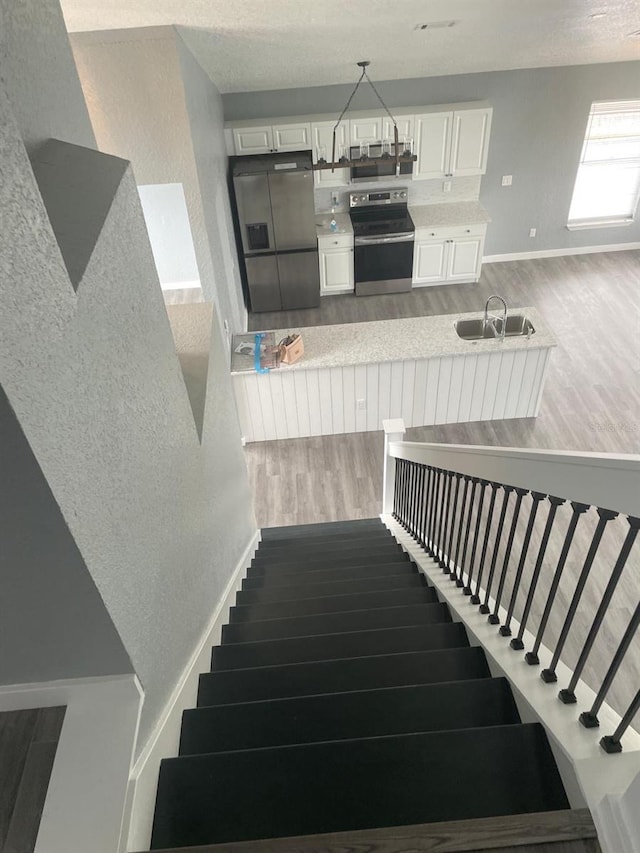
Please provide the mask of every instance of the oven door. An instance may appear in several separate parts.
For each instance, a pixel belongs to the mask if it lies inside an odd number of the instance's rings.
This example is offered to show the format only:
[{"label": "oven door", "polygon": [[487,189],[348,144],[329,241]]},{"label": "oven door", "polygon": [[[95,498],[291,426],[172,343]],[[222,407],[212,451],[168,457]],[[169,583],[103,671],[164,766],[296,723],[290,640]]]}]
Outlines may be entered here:
[{"label": "oven door", "polygon": [[414,233],[371,237],[356,237],[354,241],[354,274],[356,295],[370,295],[405,292],[410,291],[412,287]]}]

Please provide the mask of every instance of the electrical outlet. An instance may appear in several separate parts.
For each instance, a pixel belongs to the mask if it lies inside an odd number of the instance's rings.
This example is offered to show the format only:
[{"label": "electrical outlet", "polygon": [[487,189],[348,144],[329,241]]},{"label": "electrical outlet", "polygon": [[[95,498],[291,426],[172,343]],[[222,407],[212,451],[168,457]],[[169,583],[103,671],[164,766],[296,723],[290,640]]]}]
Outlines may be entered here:
[{"label": "electrical outlet", "polygon": [[332,207],[338,207],[340,204],[339,194],[336,192],[332,192],[331,195],[331,203]]},{"label": "electrical outlet", "polygon": [[442,188],[443,192],[450,192],[452,187],[452,182],[450,181],[444,181],[443,184]]},{"label": "electrical outlet", "polygon": [[512,175],[506,175],[502,176],[502,186],[511,186],[513,177]]},{"label": "electrical outlet", "polygon": [[537,230],[535,227],[531,227],[529,231],[529,237],[533,238],[534,237],[536,236]]},{"label": "electrical outlet", "polygon": [[356,402],[358,411],[359,410],[365,410],[366,408],[366,400],[364,399],[358,399]]}]

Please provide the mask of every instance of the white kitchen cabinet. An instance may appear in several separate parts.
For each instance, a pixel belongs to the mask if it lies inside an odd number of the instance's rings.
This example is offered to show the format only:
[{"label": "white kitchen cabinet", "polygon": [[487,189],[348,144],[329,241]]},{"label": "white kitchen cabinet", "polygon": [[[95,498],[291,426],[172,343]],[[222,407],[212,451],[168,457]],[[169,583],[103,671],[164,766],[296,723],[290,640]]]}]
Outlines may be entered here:
[{"label": "white kitchen cabinet", "polygon": [[484,108],[437,112],[415,116],[415,152],[418,158],[414,170],[414,179],[435,179],[447,177],[458,177],[485,174],[486,168],[492,109]]},{"label": "white kitchen cabinet", "polygon": [[[387,115],[371,115],[373,116],[349,120],[351,146],[358,146],[361,142],[380,143],[383,139],[394,140],[394,126],[392,121]],[[414,116],[396,116],[399,141],[402,145],[405,137],[414,137]]]},{"label": "white kitchen cabinet", "polygon": [[459,282],[470,282],[479,280],[481,269],[483,248],[486,229],[485,225],[451,228],[417,229],[415,237],[413,275],[412,280],[413,286]]},{"label": "white kitchen cabinet", "polygon": [[242,155],[305,150],[311,149],[311,123],[283,123],[276,125],[264,125],[248,127],[237,127],[233,129],[233,133],[236,155]]},{"label": "white kitchen cabinet", "polygon": [[[333,129],[335,125],[335,121],[312,123],[311,128],[313,145],[312,150],[313,163],[317,163],[319,147],[324,147],[326,161],[331,163],[333,144]],[[337,169],[333,171],[329,169],[314,172],[314,186],[319,187],[332,187],[343,186],[349,182],[350,174],[348,169]],[[340,158],[341,145],[345,148],[347,156],[349,156],[348,148],[349,144],[349,122],[342,122],[336,130],[335,160]]]},{"label": "white kitchen cabinet", "polygon": [[354,292],[354,260],[353,237],[350,233],[318,237],[320,277],[320,296],[341,293]]}]

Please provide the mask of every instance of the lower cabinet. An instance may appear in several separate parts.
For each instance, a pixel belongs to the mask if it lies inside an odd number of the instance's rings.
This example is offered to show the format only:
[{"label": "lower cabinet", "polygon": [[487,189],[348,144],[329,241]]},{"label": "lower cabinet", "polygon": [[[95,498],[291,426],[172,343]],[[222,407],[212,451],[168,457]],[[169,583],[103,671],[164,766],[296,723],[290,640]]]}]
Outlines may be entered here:
[{"label": "lower cabinet", "polygon": [[318,237],[320,277],[320,295],[331,295],[341,293],[354,292],[354,260],[353,237],[349,233]]},{"label": "lower cabinet", "polygon": [[450,228],[416,229],[415,238],[412,284],[416,286],[453,282],[466,282],[477,281],[480,276],[486,225],[481,225]]}]

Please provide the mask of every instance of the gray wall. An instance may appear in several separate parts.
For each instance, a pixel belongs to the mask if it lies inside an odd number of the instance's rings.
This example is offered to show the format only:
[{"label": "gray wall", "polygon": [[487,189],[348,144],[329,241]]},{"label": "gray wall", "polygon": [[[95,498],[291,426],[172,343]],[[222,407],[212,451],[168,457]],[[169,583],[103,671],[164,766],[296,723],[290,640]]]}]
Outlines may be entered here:
[{"label": "gray wall", "polygon": [[[626,243],[640,241],[640,217],[630,226],[569,232],[565,227],[589,110],[594,100],[640,99],[640,62],[621,63],[523,70],[380,82],[374,81],[384,100],[392,107],[488,100],[494,109],[487,173],[483,178],[480,198],[492,217],[485,246],[487,255]],[[349,85],[223,95],[225,120],[321,113],[340,113],[353,87]],[[351,109],[378,109],[379,105],[372,91],[368,87],[360,89]],[[513,186],[501,187],[501,175],[513,174]],[[537,238],[528,237],[530,227],[537,227]]]},{"label": "gray wall", "polygon": [[0,469],[2,480],[0,491],[0,537],[2,556],[0,574],[0,684],[14,684],[126,673],[134,671],[131,662],[49,487],[2,389],[0,387]]},{"label": "gray wall", "polygon": [[186,105],[190,124],[191,141],[197,172],[216,285],[215,290],[217,306],[220,316],[232,319],[235,331],[246,329],[246,315],[237,263],[237,259],[227,184],[228,161],[224,136],[224,120],[221,95],[178,34],[176,40]]},{"label": "gray wall", "polygon": [[[256,532],[225,346],[214,317],[202,435],[200,444],[156,273],[133,175],[130,166],[117,187],[76,292],[69,277],[7,93],[0,84],[0,212],[0,382],[146,693],[136,753],[140,753],[211,617],[231,575]],[[60,182],[48,180],[41,186],[51,208],[62,209],[49,194],[60,191]],[[70,115],[74,101],[80,115],[85,110],[74,89],[68,93]],[[96,155],[95,169],[112,169],[108,155]],[[49,47],[52,53],[69,51],[66,38]],[[70,146],[64,146],[67,175],[72,168]],[[17,484],[10,497],[28,503]]]},{"label": "gray wall", "polygon": [[14,111],[25,145],[30,153],[50,137],[95,147],[95,141],[88,113],[84,102],[76,68],[68,44],[68,37],[57,0],[0,0],[0,79],[14,107]]},{"label": "gray wall", "polygon": [[[216,195],[220,188],[221,159],[226,156],[222,139],[220,97],[212,83],[207,84],[172,26],[140,29],[72,34],[71,42],[99,149],[131,161],[138,184],[183,183],[203,292],[207,299],[215,302],[222,320],[228,320],[233,331],[244,331],[246,322],[239,277],[229,265],[219,233],[227,228],[225,222],[221,229],[216,218]],[[182,76],[183,68],[188,72],[186,86]]]}]

